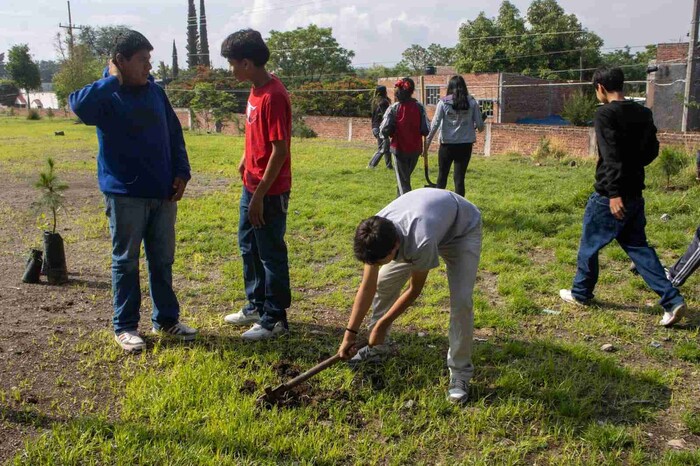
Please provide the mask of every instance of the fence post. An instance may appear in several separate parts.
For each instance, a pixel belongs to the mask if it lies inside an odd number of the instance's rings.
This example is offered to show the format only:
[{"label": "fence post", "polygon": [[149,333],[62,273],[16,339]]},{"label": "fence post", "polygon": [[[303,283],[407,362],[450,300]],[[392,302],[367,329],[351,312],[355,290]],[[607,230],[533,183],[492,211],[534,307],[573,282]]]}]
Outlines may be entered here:
[{"label": "fence post", "polygon": [[349,118],[348,123],[348,142],[352,141],[353,125],[353,119],[351,118]]},{"label": "fence post", "polygon": [[484,138],[484,156],[490,156],[491,154],[491,122],[487,122],[485,125]]},{"label": "fence post", "polygon": [[594,128],[589,128],[589,140],[588,155],[591,157],[596,157],[597,155],[597,142],[595,130]]}]

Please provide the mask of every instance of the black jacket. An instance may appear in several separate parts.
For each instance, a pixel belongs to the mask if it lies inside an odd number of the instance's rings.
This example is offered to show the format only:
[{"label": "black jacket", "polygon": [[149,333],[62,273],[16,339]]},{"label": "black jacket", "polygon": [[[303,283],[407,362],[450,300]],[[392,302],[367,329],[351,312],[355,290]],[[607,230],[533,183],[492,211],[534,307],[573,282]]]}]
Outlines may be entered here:
[{"label": "black jacket", "polygon": [[644,189],[645,167],[655,159],[659,151],[659,145],[656,135],[656,131],[651,110],[631,101],[614,101],[597,108],[594,121],[599,157],[596,169],[594,189],[600,194],[607,197],[639,197]]},{"label": "black jacket", "polygon": [[387,98],[383,98],[383,99],[379,101],[372,113],[372,128],[379,128],[382,122],[384,115],[386,111],[389,107],[391,103]]}]

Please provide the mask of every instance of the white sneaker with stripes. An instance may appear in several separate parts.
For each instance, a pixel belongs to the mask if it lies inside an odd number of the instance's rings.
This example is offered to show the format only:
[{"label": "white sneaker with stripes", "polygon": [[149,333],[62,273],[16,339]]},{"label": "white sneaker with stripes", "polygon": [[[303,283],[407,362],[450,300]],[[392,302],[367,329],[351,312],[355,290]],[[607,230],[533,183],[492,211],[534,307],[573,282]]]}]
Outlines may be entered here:
[{"label": "white sneaker with stripes", "polygon": [[145,349],[146,345],[145,341],[141,338],[136,330],[131,331],[125,331],[115,335],[115,339],[122,349],[128,352],[139,352]]},{"label": "white sneaker with stripes", "polygon": [[194,340],[198,332],[197,330],[186,325],[180,322],[168,328],[159,328],[161,329],[152,328],[152,333],[159,336],[163,337],[174,338],[183,341],[189,341]]}]

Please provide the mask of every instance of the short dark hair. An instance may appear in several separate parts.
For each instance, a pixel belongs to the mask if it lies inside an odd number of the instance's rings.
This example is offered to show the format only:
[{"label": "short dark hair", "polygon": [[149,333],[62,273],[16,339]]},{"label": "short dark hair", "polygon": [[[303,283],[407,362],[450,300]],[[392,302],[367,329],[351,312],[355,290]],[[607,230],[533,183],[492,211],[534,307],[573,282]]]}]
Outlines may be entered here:
[{"label": "short dark hair", "polygon": [[398,233],[393,222],[385,218],[377,216],[373,216],[362,221],[358,226],[355,233],[354,242],[354,252],[356,259],[367,264],[375,264],[389,255],[394,247],[398,239]]},{"label": "short dark hair", "polygon": [[613,68],[601,67],[594,72],[592,82],[595,87],[599,84],[609,92],[619,92],[623,90],[624,80],[624,74],[621,68]]},{"label": "short dark hair", "polygon": [[153,50],[153,46],[144,35],[134,30],[127,30],[116,35],[114,42],[112,55],[112,59],[116,60],[117,54],[121,54],[129,61],[135,53],[141,50],[148,50],[149,52]]},{"label": "short dark hair", "polygon": [[270,56],[270,52],[261,35],[260,32],[250,29],[243,29],[229,35],[223,42],[221,48],[221,55],[228,60],[238,60],[249,59],[257,66],[264,66],[268,61]]}]

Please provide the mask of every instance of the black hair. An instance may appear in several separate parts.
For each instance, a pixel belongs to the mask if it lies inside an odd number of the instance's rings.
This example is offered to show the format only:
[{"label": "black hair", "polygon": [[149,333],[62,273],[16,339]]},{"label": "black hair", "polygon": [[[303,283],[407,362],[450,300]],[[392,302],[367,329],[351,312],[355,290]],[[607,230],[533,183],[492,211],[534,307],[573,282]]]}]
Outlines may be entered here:
[{"label": "black hair", "polygon": [[270,52],[261,35],[260,32],[250,29],[243,29],[229,35],[223,42],[221,48],[221,55],[228,60],[239,60],[247,59],[252,61],[258,67],[263,66],[267,63],[270,57]]},{"label": "black hair", "polygon": [[599,84],[608,92],[620,92],[623,90],[624,78],[624,74],[621,68],[613,68],[601,67],[594,72],[592,82],[595,88]]},{"label": "black hair", "polygon": [[372,102],[374,106],[378,105],[381,101],[385,100],[389,100],[388,97],[387,90],[385,86],[376,86],[374,95],[372,99]]},{"label": "black hair", "polygon": [[146,37],[140,33],[134,30],[128,30],[119,33],[115,38],[112,53],[112,59],[116,61],[117,54],[120,54],[129,61],[135,53],[141,50],[153,51],[153,47]]},{"label": "black hair", "polygon": [[395,85],[395,97],[398,102],[404,102],[409,100],[412,96],[415,89],[415,84],[413,80],[409,77],[404,77],[399,80]]},{"label": "black hair", "polygon": [[467,110],[470,108],[469,99],[468,100],[469,95],[466,83],[463,77],[459,75],[456,75],[451,78],[448,84],[447,95],[452,95],[452,107],[456,110]]},{"label": "black hair", "polygon": [[354,243],[354,253],[356,258],[360,261],[367,264],[375,264],[389,255],[395,246],[398,239],[398,234],[395,225],[389,220],[385,218],[377,216],[373,216],[361,221],[355,232]]}]

